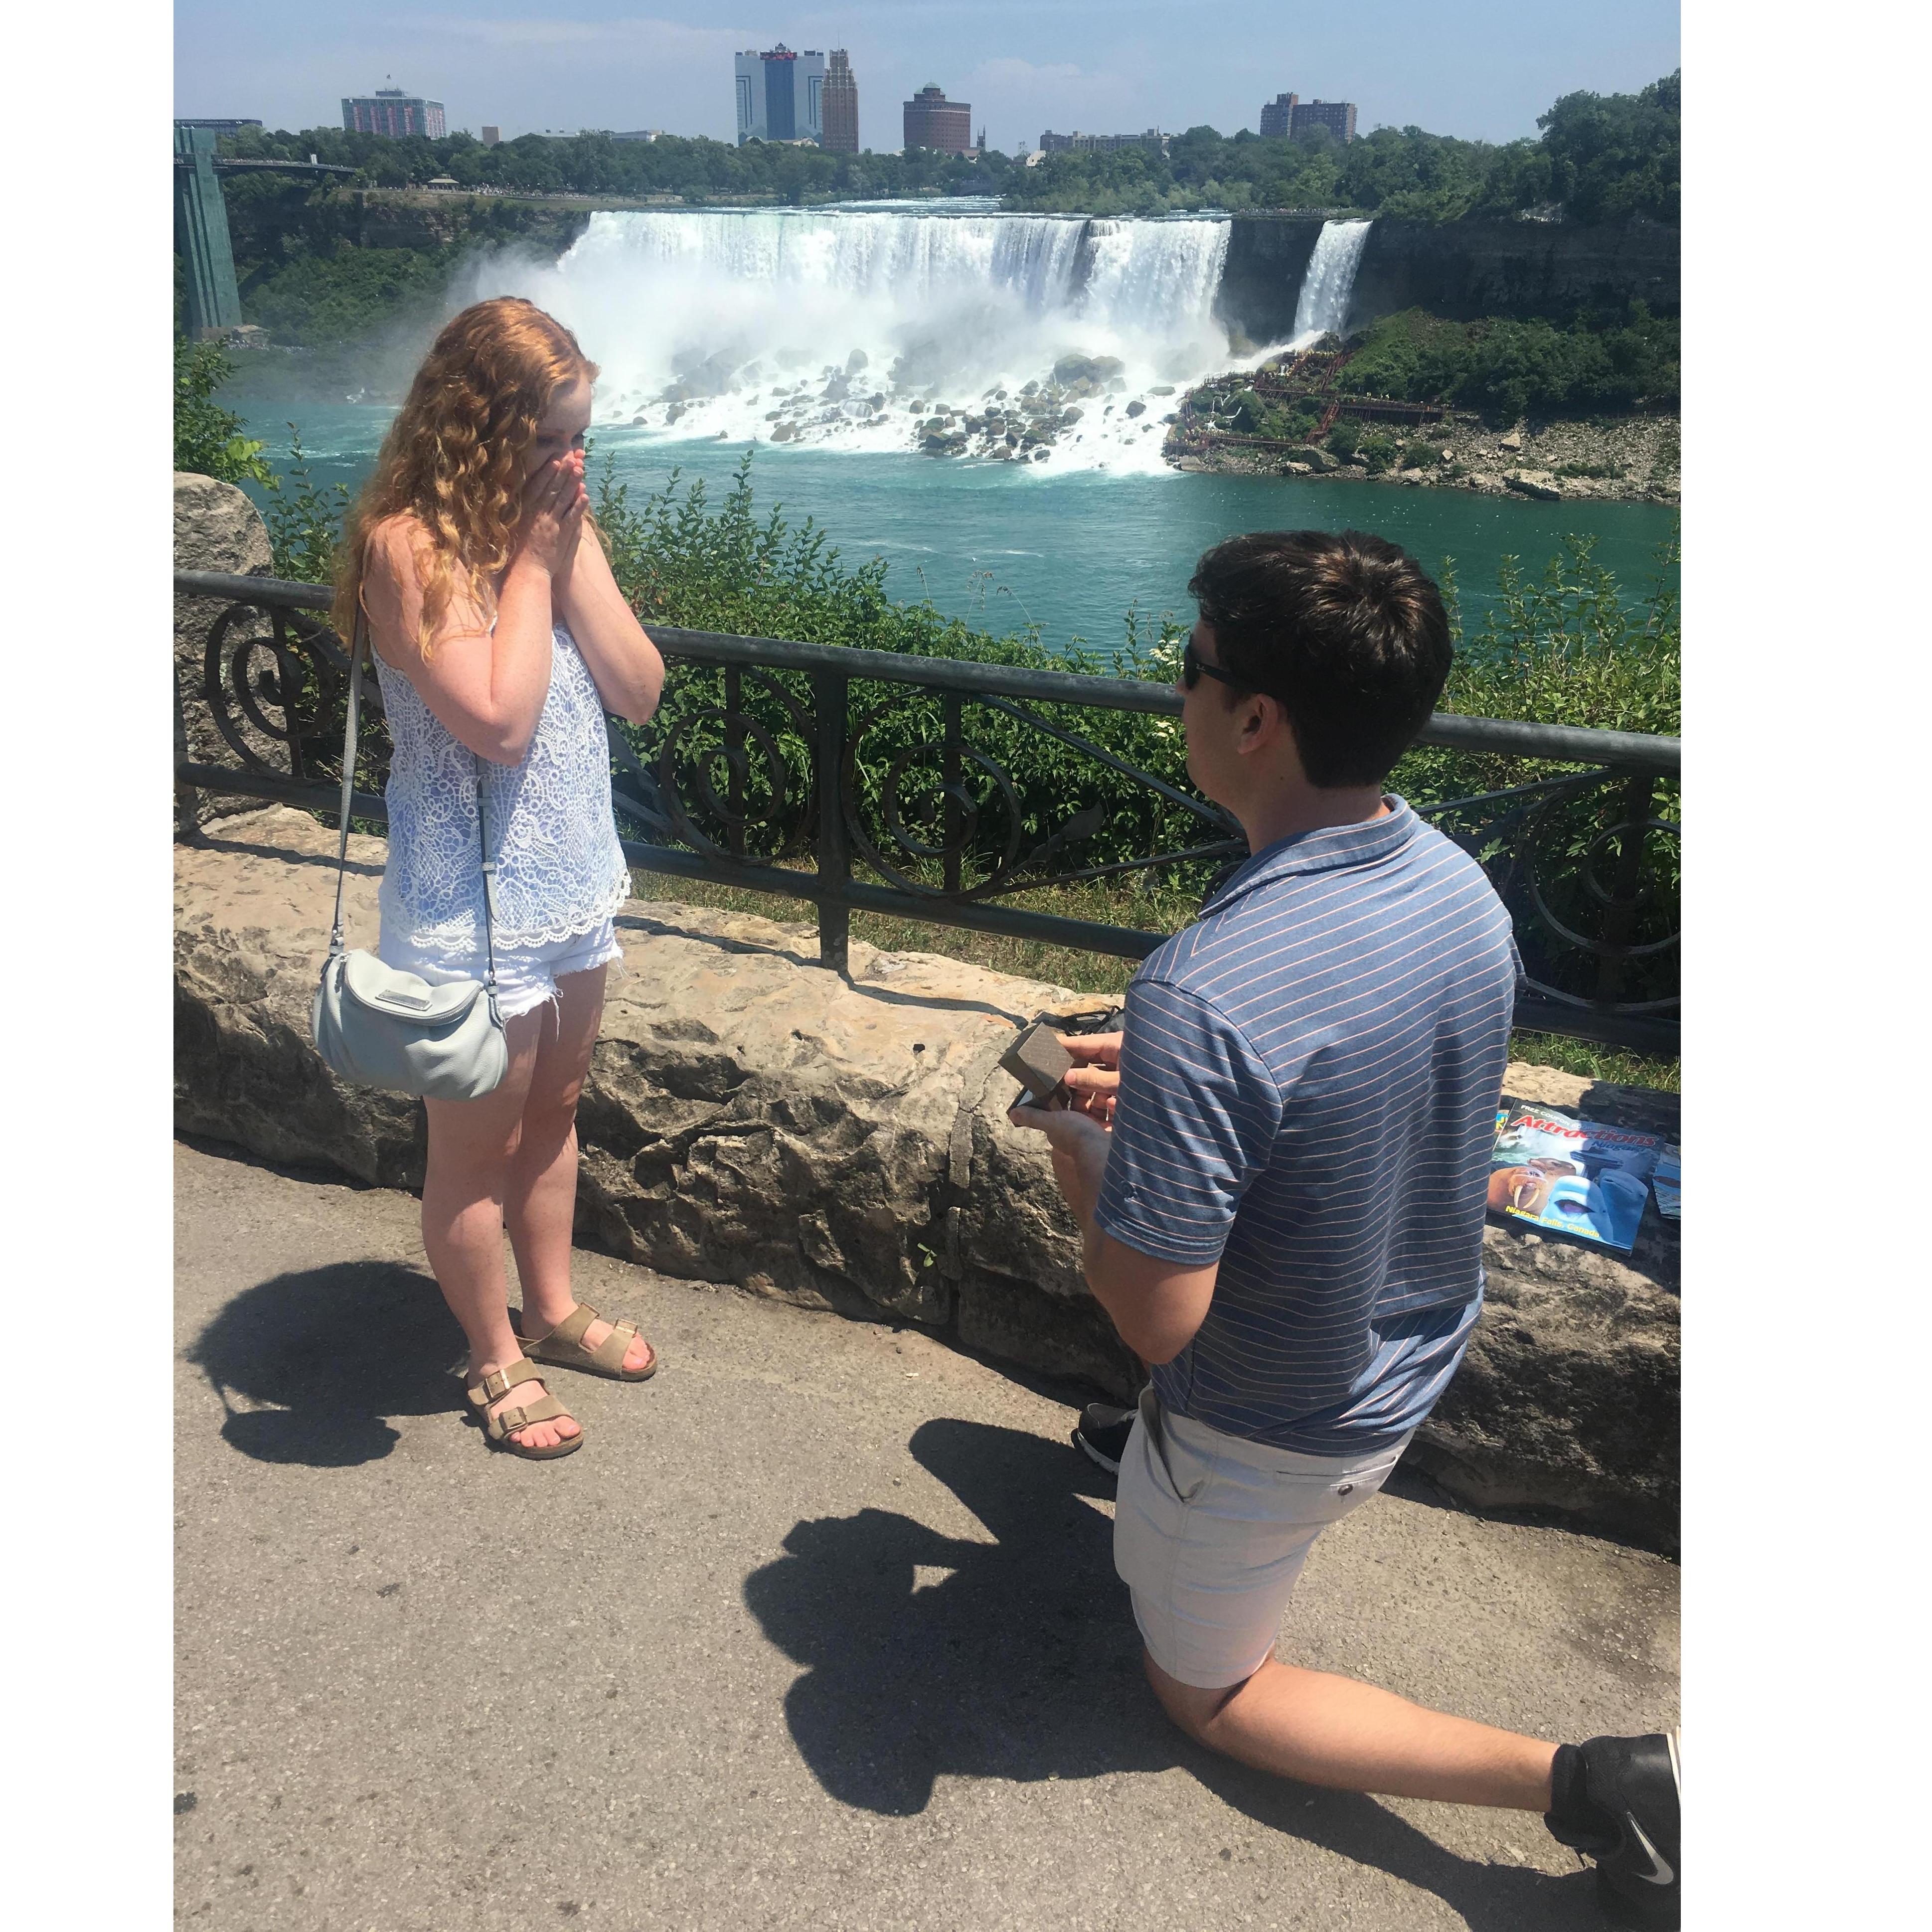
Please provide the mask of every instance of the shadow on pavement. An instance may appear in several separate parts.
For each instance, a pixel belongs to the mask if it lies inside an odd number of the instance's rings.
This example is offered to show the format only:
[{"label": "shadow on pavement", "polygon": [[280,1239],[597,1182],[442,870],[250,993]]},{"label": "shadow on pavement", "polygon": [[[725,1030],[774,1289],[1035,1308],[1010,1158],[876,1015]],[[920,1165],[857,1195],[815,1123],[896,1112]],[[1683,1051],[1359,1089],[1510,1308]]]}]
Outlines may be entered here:
[{"label": "shadow on pavement", "polygon": [[[369,1261],[284,1274],[243,1292],[224,1306],[186,1353],[205,1372],[227,1412],[221,1433],[232,1448],[258,1460],[324,1467],[350,1467],[386,1456],[399,1437],[384,1418],[460,1410],[460,1390],[446,1369],[464,1352],[464,1338],[430,1276],[394,1262]],[[272,1406],[237,1409],[231,1396]]]},{"label": "shadow on pavement", "polygon": [[[799,1751],[828,1794],[856,1808],[902,1817],[923,1811],[940,1774],[1034,1781],[1185,1766],[1231,1807],[1269,1827],[1393,1875],[1444,1900],[1475,1932],[1601,1925],[1587,1874],[1558,1878],[1459,1857],[1370,1797],[1318,1790],[1247,1769],[1195,1746],[1172,1729],[1144,1681],[1138,1634],[1112,1561],[1112,1522],[1081,1498],[1109,1495],[1112,1486],[1071,1448],[1024,1432],[948,1418],[925,1423],[910,1438],[911,1453],[994,1534],[995,1542],[949,1538],[904,1514],[875,1509],[800,1522],[785,1538],[784,1556],[747,1579],[744,1595],[767,1636],[807,1670],[787,1694],[786,1716]],[[1524,1817],[1526,1844],[1540,1838],[1541,1821]]]}]

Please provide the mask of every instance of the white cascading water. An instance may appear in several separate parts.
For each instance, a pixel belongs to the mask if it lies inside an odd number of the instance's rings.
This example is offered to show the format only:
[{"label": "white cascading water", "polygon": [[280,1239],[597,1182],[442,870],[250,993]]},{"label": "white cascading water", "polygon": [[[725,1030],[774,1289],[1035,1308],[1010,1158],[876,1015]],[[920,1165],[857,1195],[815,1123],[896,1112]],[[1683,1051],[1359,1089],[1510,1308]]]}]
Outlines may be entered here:
[{"label": "white cascading water", "polygon": [[911,212],[598,212],[566,255],[549,266],[500,256],[480,269],[473,294],[522,293],[559,316],[601,365],[598,416],[670,437],[772,438],[856,450],[904,450],[920,445],[920,423],[945,404],[961,413],[980,410],[988,392],[1049,381],[1055,363],[1068,356],[1116,358],[1099,393],[1080,399],[1081,421],[1062,433],[1042,466],[1160,470],[1163,417],[1187,386],[1234,366],[1226,331],[1213,313],[1228,241],[1226,220],[1138,220]]},{"label": "white cascading water", "polygon": [[1303,278],[1289,347],[1298,350],[1310,346],[1325,334],[1343,334],[1358,266],[1372,221],[1361,220],[1324,222]]}]

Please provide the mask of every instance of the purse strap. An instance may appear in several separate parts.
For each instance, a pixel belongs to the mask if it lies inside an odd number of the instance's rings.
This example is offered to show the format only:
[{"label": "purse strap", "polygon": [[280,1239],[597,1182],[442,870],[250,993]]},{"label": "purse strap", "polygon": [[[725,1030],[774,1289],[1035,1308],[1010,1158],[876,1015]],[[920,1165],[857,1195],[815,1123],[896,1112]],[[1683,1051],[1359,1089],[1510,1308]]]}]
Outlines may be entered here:
[{"label": "purse strap", "polygon": [[[328,956],[334,960],[345,952],[344,913],[346,856],[353,790],[364,653],[367,645],[367,622],[358,597],[351,650],[351,668],[342,771],[342,790],[339,815],[338,874]],[[496,860],[489,854],[482,761],[471,753],[476,767],[480,856],[484,891],[487,965],[485,984],[494,1005],[496,988],[493,930],[496,916]]]}]

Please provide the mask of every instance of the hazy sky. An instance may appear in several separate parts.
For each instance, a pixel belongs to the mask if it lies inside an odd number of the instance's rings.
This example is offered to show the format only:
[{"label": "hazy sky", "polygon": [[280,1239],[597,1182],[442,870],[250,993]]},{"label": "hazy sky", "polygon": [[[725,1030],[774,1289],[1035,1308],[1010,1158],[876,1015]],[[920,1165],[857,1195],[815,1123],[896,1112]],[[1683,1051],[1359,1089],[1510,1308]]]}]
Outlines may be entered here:
[{"label": "hazy sky", "polygon": [[1318,7],[1282,0],[862,0],[829,5],[561,0],[547,14],[524,0],[332,1],[326,8],[283,0],[177,0],[174,112],[260,116],[271,128],[340,124],[340,97],[392,83],[444,101],[452,130],[497,124],[506,134],[598,126],[734,139],[731,52],[772,46],[848,50],[859,87],[861,145],[881,150],[901,145],[900,103],[929,80],[970,105],[994,147],[1036,144],[1042,128],[1106,132],[1258,126],[1260,105],[1280,92],[1357,103],[1362,130],[1383,122],[1495,141],[1535,135],[1535,118],[1563,92],[1632,91],[1678,66],[1678,8],[1673,0],[1370,0]]}]

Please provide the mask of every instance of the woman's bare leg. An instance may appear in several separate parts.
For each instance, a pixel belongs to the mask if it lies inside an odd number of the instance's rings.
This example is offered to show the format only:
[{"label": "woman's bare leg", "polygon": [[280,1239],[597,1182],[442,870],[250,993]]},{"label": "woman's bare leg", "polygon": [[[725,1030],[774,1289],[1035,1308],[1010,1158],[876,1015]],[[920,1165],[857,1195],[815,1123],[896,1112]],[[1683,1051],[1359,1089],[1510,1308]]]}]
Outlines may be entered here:
[{"label": "woman's bare leg", "polygon": [[[446,1301],[464,1330],[472,1373],[486,1373],[519,1358],[522,1347],[508,1323],[502,1244],[506,1192],[521,1138],[524,1111],[538,1059],[544,1008],[506,1023],[510,1065],[502,1084],[490,1094],[469,1102],[428,1101],[428,1154],[422,1203],[422,1232],[426,1252]],[[526,1447],[548,1447],[580,1432],[573,1418],[561,1417],[514,1432],[514,1439]],[[534,1402],[541,1391],[532,1383],[513,1386],[492,1408]]]},{"label": "woman's bare leg", "polygon": [[[578,1166],[575,1114],[602,1020],[607,969],[601,967],[558,978],[559,1008],[540,1010],[545,1019],[522,1113],[520,1136],[510,1166],[504,1198],[505,1219],[517,1261],[523,1296],[523,1321],[526,1336],[538,1340],[572,1312],[578,1305],[571,1289],[571,1254]],[[626,1368],[640,1370],[651,1360],[649,1345],[636,1340],[624,1357]],[[584,1346],[595,1348],[610,1333],[610,1324],[600,1321],[585,1331]]]}]

